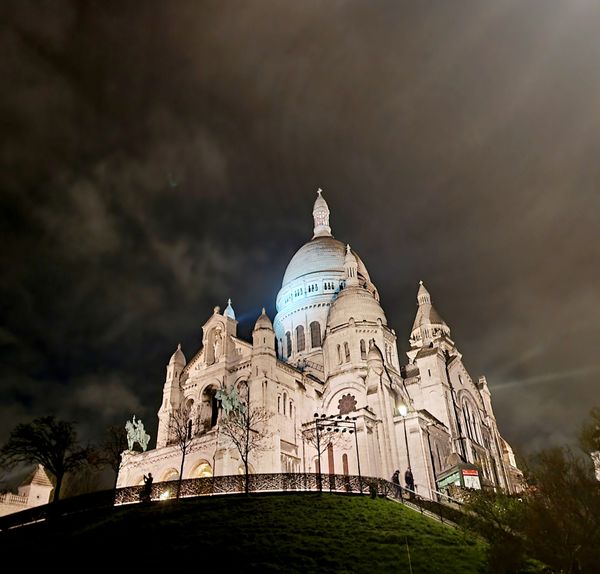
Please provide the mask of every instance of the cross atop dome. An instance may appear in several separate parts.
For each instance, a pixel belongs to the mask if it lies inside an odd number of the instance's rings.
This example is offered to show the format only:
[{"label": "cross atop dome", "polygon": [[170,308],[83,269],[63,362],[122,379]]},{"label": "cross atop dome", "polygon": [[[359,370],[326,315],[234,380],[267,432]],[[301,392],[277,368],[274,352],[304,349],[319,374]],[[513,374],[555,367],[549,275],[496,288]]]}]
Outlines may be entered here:
[{"label": "cross atop dome", "polygon": [[329,224],[329,219],[330,211],[326,201],[325,200],[322,195],[322,190],[320,187],[317,191],[318,194],[313,207],[314,231],[313,239],[317,237],[332,237],[331,230]]}]

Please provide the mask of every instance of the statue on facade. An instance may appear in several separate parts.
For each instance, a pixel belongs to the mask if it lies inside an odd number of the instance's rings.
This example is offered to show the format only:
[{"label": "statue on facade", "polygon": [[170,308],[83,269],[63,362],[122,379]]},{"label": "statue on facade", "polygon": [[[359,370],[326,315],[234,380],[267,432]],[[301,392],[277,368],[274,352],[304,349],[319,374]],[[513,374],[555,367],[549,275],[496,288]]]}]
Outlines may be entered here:
[{"label": "statue on facade", "polygon": [[222,338],[221,329],[218,327],[216,327],[213,345],[214,355],[214,360],[217,361],[221,355],[222,351]]},{"label": "statue on facade", "polygon": [[240,414],[245,414],[246,410],[246,404],[242,402],[235,386],[234,386],[229,394],[224,387],[220,388],[215,394],[215,398],[221,402],[221,405],[227,416],[233,411]]},{"label": "statue on facade", "polygon": [[127,434],[128,449],[132,450],[136,441],[140,445],[143,451],[146,451],[150,439],[150,435],[146,432],[143,423],[139,418],[137,421],[134,414],[132,421],[127,421],[125,427]]}]

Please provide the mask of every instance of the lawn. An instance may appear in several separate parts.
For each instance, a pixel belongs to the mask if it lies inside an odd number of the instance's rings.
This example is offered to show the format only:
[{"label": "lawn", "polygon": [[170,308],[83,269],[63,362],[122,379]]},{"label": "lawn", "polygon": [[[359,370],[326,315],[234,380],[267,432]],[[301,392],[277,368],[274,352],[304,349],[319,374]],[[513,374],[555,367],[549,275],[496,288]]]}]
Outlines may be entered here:
[{"label": "lawn", "polygon": [[485,545],[468,534],[444,525],[386,499],[310,493],[310,494],[235,496],[159,502],[84,513],[56,520],[53,524],[32,525],[0,534],[0,547],[6,552],[50,566],[65,564],[67,570],[114,567],[118,571],[127,564],[143,567],[145,572],[164,571],[164,564],[178,572],[322,572],[327,573],[358,572],[409,572],[408,546],[413,572],[467,573],[486,571]]}]

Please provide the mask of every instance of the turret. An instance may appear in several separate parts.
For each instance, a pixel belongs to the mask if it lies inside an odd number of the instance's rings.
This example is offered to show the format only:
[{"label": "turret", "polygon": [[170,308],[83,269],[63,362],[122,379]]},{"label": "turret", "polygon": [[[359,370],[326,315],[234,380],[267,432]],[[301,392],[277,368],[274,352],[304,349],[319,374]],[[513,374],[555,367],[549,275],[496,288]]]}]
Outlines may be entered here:
[{"label": "turret", "polygon": [[313,207],[314,230],[314,234],[313,238],[318,237],[331,237],[331,228],[329,225],[329,221],[330,211],[327,203],[322,196],[322,191],[319,187],[318,192],[317,190],[318,195]]},{"label": "turret", "polygon": [[346,285],[347,287],[359,285],[358,274],[358,263],[356,258],[352,252],[349,244],[347,244],[346,249],[345,261],[344,263],[346,275]]},{"label": "turret", "polygon": [[166,383],[178,379],[186,364],[186,360],[184,355],[181,349],[181,344],[178,344],[176,351],[173,353],[167,366]]},{"label": "turret", "polygon": [[228,300],[228,304],[223,314],[226,317],[228,317],[234,320],[236,319],[234,310],[232,306],[232,302],[230,297]]},{"label": "turret", "polygon": [[491,399],[491,394],[488,386],[487,381],[485,376],[480,376],[478,382],[477,387],[480,393],[484,406],[487,415],[491,417],[494,421],[495,419]]},{"label": "turret", "polygon": [[372,340],[370,343],[370,348],[367,357],[367,362],[368,370],[373,372],[378,376],[382,374],[384,370],[384,362],[383,357],[381,352],[375,343]]},{"label": "turret", "polygon": [[[264,384],[266,389],[267,382],[266,377],[270,379],[274,378],[274,372],[276,365],[275,338],[275,333],[271,321],[263,308],[261,313],[256,322],[252,334],[252,338],[253,342],[250,387],[253,395],[257,397],[262,394],[256,391]],[[266,398],[266,394],[261,395]],[[262,405],[267,407],[267,404]]]},{"label": "turret", "polygon": [[171,357],[167,366],[166,378],[163,390],[163,398],[158,412],[159,422],[157,436],[157,449],[167,445],[168,435],[169,418],[172,411],[179,408],[181,400],[181,390],[179,382],[181,375],[186,364],[186,360],[181,348],[181,344],[178,344],[177,348]]},{"label": "turret", "polygon": [[261,315],[258,318],[253,329],[252,338],[253,336],[253,355],[264,354],[275,357],[275,335],[272,323],[263,307]]},{"label": "turret", "polygon": [[418,307],[409,342],[412,348],[429,346],[432,341],[442,336],[450,338],[450,329],[433,306],[430,294],[424,285],[420,280],[417,296]]}]

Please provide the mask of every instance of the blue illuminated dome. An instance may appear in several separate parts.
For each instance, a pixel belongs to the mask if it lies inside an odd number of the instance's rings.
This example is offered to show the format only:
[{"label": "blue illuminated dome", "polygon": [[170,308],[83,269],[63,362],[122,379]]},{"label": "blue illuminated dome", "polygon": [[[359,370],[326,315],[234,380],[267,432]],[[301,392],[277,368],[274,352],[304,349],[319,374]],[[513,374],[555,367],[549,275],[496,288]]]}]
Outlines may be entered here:
[{"label": "blue illuminated dome", "polygon": [[[338,294],[343,289],[346,276],[345,267],[346,245],[333,237],[329,223],[330,210],[319,189],[318,195],[313,207],[314,232],[313,237],[296,252],[288,264],[276,302],[277,312],[274,322],[279,357],[293,363],[306,359],[322,364],[322,341],[325,335],[330,307]],[[356,259],[358,284],[378,301],[378,295],[364,264],[358,255],[352,251]]]},{"label": "blue illuminated dome", "polygon": [[[344,263],[346,251],[345,244],[331,236],[319,236],[306,243],[295,253],[287,267],[282,283],[282,289],[295,280],[302,278],[310,280],[310,275],[323,273],[339,275],[339,279],[344,277]],[[370,283],[370,277],[364,264],[358,255],[353,251],[358,263],[358,277]]]}]

